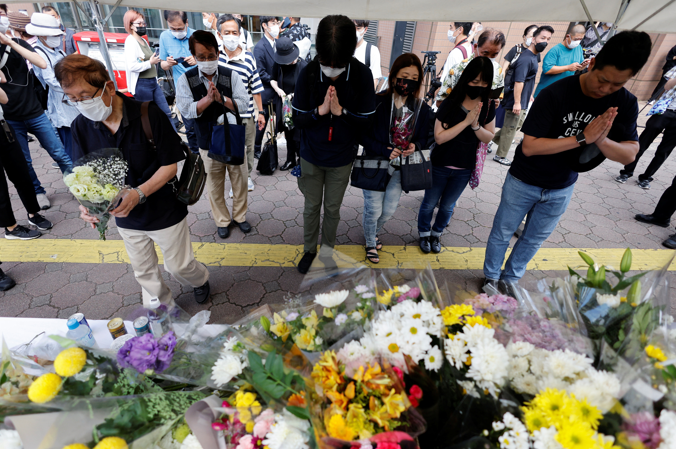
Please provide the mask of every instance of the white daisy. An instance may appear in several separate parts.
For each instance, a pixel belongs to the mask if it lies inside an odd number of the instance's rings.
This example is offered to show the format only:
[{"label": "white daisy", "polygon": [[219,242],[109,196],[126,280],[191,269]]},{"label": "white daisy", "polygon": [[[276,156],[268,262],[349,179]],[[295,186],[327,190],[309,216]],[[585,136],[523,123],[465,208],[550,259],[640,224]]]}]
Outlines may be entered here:
[{"label": "white daisy", "polygon": [[427,351],[427,354],[425,358],[425,368],[429,370],[438,371],[442,367],[443,361],[443,355],[440,349],[435,345],[431,349]]}]

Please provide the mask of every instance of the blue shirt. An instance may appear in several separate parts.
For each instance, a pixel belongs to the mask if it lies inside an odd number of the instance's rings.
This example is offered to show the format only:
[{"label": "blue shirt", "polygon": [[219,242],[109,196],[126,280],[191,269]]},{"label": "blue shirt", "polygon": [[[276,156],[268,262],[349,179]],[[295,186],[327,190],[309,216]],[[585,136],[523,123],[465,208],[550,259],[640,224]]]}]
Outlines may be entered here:
[{"label": "blue shirt", "polygon": [[[186,37],[180,40],[174,37],[170,30],[163,31],[160,36],[160,51],[159,56],[161,60],[165,60],[171,55],[174,59],[185,58],[192,56],[189,47],[189,39],[194,31],[188,27]],[[191,66],[187,67],[180,63],[172,67],[174,80],[178,80]]]},{"label": "blue shirt", "polygon": [[571,71],[567,71],[554,75],[547,75],[545,74],[555,66],[566,66],[573,63],[582,63],[584,59],[582,47],[578,45],[575,49],[570,49],[563,44],[559,43],[547,53],[544,59],[542,74],[537,88],[533,97],[537,97],[541,90],[559,80],[575,74],[577,72]]}]

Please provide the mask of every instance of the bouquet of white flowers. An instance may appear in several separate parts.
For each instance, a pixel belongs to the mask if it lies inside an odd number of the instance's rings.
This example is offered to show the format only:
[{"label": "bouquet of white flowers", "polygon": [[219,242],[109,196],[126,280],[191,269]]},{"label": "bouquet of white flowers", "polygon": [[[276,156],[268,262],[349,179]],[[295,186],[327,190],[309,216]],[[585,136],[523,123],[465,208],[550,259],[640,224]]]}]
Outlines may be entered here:
[{"label": "bouquet of white flowers", "polygon": [[90,214],[97,217],[100,221],[96,224],[101,240],[105,240],[105,232],[107,228],[111,210],[115,208],[120,199],[128,190],[125,184],[128,168],[128,164],[119,150],[115,149],[103,149],[84,156],[76,161],[71,172],[65,174],[64,181],[70,191],[83,206],[87,208]]}]

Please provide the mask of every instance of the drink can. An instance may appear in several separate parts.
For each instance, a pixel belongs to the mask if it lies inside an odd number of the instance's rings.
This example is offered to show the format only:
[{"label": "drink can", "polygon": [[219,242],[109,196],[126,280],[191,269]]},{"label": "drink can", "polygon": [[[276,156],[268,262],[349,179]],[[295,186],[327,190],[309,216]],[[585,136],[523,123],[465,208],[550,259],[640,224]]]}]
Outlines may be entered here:
[{"label": "drink can", "polygon": [[136,333],[139,337],[144,335],[150,333],[149,322],[148,317],[142,316],[136,319],[135,319],[133,323],[134,329]]},{"label": "drink can", "polygon": [[83,313],[75,313],[68,318],[71,319],[75,319],[79,324],[87,327],[91,329]]},{"label": "drink can", "polygon": [[116,317],[109,321],[107,325],[109,331],[114,339],[127,334],[123,319],[122,318]]}]

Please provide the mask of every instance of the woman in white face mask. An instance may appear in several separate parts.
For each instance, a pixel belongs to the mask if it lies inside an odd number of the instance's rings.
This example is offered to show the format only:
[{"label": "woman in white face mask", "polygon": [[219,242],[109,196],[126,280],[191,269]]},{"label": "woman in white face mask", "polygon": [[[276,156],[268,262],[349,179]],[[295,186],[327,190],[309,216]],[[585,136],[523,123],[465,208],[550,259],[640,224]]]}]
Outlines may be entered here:
[{"label": "woman in white face mask", "polygon": [[152,49],[144,36],[148,34],[146,23],[143,15],[137,11],[130,9],[124,14],[124,25],[129,35],[125,41],[124,51],[126,66],[126,77],[128,91],[139,101],[154,101],[169,118],[173,125],[172,116],[166,99],[157,81],[157,70],[156,65],[160,62],[159,51]]},{"label": "woman in white face mask", "polygon": [[72,143],[70,126],[72,122],[79,114],[76,108],[62,102],[63,91],[55,77],[54,70],[55,65],[66,56],[64,51],[63,38],[64,33],[60,28],[58,21],[51,15],[40,13],[34,13],[31,18],[31,23],[26,26],[26,31],[38,38],[37,44],[34,48],[47,63],[45,70],[34,65],[34,72],[45,87],[48,87],[48,94],[47,115],[58,134],[68,156],[72,157]]}]

